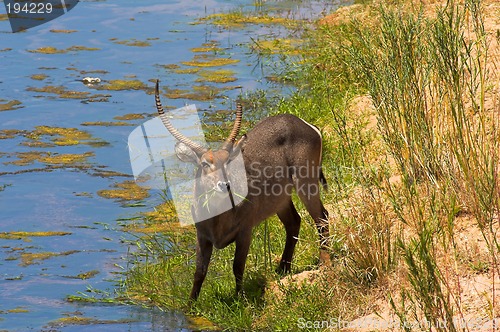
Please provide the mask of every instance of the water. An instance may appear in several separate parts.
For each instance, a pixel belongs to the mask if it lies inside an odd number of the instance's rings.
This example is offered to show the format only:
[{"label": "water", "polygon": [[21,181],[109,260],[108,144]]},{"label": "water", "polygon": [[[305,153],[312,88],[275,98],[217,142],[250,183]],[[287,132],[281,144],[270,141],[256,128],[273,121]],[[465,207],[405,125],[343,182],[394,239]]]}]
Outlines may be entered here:
[{"label": "water", "polygon": [[[212,92],[217,98],[184,95],[178,99],[163,98],[166,105],[177,107],[193,102],[210,111],[231,108],[231,103],[240,93],[257,89],[280,91],[280,87],[266,81],[259,59],[248,48],[251,39],[269,38],[285,33],[283,28],[258,24],[228,30],[197,21],[206,15],[238,9],[249,11],[273,9],[276,13],[293,18],[310,18],[336,7],[339,3],[279,1],[265,3],[262,8],[247,0],[164,1],[97,0],[80,2],[76,8],[62,17],[24,32],[12,34],[7,20],[0,21],[0,330],[19,331],[29,330],[92,331],[139,331],[188,330],[188,324],[183,315],[135,306],[92,304],[66,301],[67,296],[86,292],[87,288],[102,290],[113,295],[120,272],[126,267],[127,242],[123,240],[130,236],[122,231],[118,221],[129,219],[152,208],[160,199],[154,195],[127,201],[110,199],[98,194],[100,190],[114,189],[112,185],[132,179],[127,147],[127,136],[136,126],[150,118],[155,111],[152,93],[153,81],[159,78],[164,88],[193,91],[193,86],[206,86],[231,89]],[[201,77],[195,73],[174,73],[174,69],[189,69],[180,62],[193,60],[197,54],[241,60],[221,68],[232,70],[236,81],[226,83],[194,82]],[[135,89],[115,90],[117,83],[109,89],[97,90],[114,80],[125,80],[127,84],[140,84]],[[82,317],[96,320],[83,325],[65,324],[59,318]],[[101,78],[101,84],[90,88],[81,82],[85,76]],[[217,46],[218,52],[196,53],[190,49],[209,45]],[[7,233],[3,232],[61,232],[65,234]],[[116,118],[127,114],[136,114],[135,119]],[[122,126],[102,126],[110,122],[122,122]],[[88,273],[88,279],[82,279],[82,273]]]}]

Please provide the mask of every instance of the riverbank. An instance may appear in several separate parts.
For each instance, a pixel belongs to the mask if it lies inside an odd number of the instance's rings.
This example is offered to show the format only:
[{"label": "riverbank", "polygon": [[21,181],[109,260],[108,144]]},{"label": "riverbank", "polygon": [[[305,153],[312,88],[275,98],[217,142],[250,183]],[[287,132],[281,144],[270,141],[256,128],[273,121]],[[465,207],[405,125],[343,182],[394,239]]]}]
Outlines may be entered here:
[{"label": "riverbank", "polygon": [[[304,219],[295,254],[292,275],[283,278],[274,272],[284,244],[284,230],[275,217],[255,229],[245,276],[245,296],[235,296],[232,272],[233,247],[215,252],[200,299],[190,309],[186,305],[194,270],[193,263],[195,234],[193,229],[177,229],[168,202],[145,217],[144,236],[137,241],[140,248],[130,266],[124,295],[130,300],[183,311],[204,319],[197,328],[240,330],[285,330],[350,328],[354,330],[410,330],[423,327],[474,330],[489,324],[498,317],[499,245],[497,238],[500,197],[498,182],[500,139],[498,53],[499,5],[492,1],[467,1],[466,6],[432,1],[408,2],[402,5],[383,6],[376,1],[343,8],[321,20],[316,28],[305,33],[301,58],[289,57],[287,81],[297,87],[297,91],[274,107],[273,113],[293,113],[320,127],[325,139],[323,168],[332,190],[322,196],[331,215],[331,265],[318,267],[318,247],[316,231],[300,203],[296,202]],[[251,106],[252,99],[243,102]]]}]

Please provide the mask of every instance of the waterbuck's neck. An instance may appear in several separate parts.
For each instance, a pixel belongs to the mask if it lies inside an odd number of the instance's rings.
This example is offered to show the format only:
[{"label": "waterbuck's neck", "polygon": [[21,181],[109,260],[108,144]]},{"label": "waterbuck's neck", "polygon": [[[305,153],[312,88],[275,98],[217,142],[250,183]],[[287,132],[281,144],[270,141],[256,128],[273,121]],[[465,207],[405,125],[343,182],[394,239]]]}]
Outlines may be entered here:
[{"label": "waterbuck's neck", "polygon": [[[199,235],[201,235],[208,239],[213,243],[215,247],[221,249],[233,242],[240,229],[241,224],[244,218],[240,217],[242,210],[242,206],[240,205],[234,208],[208,219],[198,222],[195,224]],[[195,213],[202,213],[204,212],[199,210]],[[198,209],[203,209],[203,207],[198,207]]]}]

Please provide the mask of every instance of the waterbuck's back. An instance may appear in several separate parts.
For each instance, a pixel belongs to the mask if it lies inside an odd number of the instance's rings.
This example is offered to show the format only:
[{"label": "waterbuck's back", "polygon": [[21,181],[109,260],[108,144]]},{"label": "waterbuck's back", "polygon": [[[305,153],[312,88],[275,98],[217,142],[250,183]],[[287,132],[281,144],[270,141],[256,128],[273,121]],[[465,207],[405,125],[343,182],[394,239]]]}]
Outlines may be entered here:
[{"label": "waterbuck's back", "polygon": [[284,114],[267,118],[258,123],[252,130],[247,133],[247,140],[242,150],[248,181],[248,192],[247,199],[240,204],[241,213],[254,225],[268,217],[287,207],[298,177],[313,186],[312,190],[318,190],[322,148],[322,140],[320,132],[314,127],[296,116],[288,114]]},{"label": "waterbuck's back", "polygon": [[283,114],[264,119],[255,126],[252,130],[247,133],[247,139],[243,151],[245,162],[252,163],[259,163],[263,167],[268,167],[296,166],[314,163],[318,166],[321,160],[322,144],[322,140],[321,135],[318,129],[299,118],[290,114]]}]

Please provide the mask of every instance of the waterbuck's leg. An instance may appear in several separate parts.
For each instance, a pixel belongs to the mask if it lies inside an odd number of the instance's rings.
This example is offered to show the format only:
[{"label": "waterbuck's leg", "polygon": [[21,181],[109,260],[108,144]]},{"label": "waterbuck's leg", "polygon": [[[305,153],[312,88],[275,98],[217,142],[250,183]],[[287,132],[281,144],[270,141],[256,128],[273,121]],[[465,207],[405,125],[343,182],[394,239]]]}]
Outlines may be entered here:
[{"label": "waterbuck's leg", "polygon": [[277,213],[279,218],[283,224],[285,228],[286,232],[286,242],[282,257],[279,265],[278,272],[282,273],[286,273],[290,272],[291,268],[291,262],[293,257],[294,249],[298,239],[300,228],[301,219],[295,208],[291,199],[290,200],[287,207]]},{"label": "waterbuck's leg", "polygon": [[206,276],[212,253],[213,247],[212,243],[206,239],[198,235],[197,237],[196,258],[196,270],[194,276],[194,280],[192,290],[190,296],[190,300],[195,300],[198,298],[202,284]]},{"label": "waterbuck's leg", "polygon": [[243,276],[247,257],[249,250],[251,239],[251,229],[239,233],[236,239],[236,246],[234,259],[233,264],[233,272],[235,277],[236,285],[236,293],[240,293],[242,290],[243,280]]},{"label": "waterbuck's leg", "polygon": [[306,207],[307,210],[315,222],[319,234],[321,247],[321,255],[320,259],[323,261],[328,261],[326,249],[328,249],[329,239],[329,230],[328,213],[321,202],[319,182],[318,179],[314,179],[302,178],[304,179],[295,178],[294,180],[297,193],[299,197]]}]

